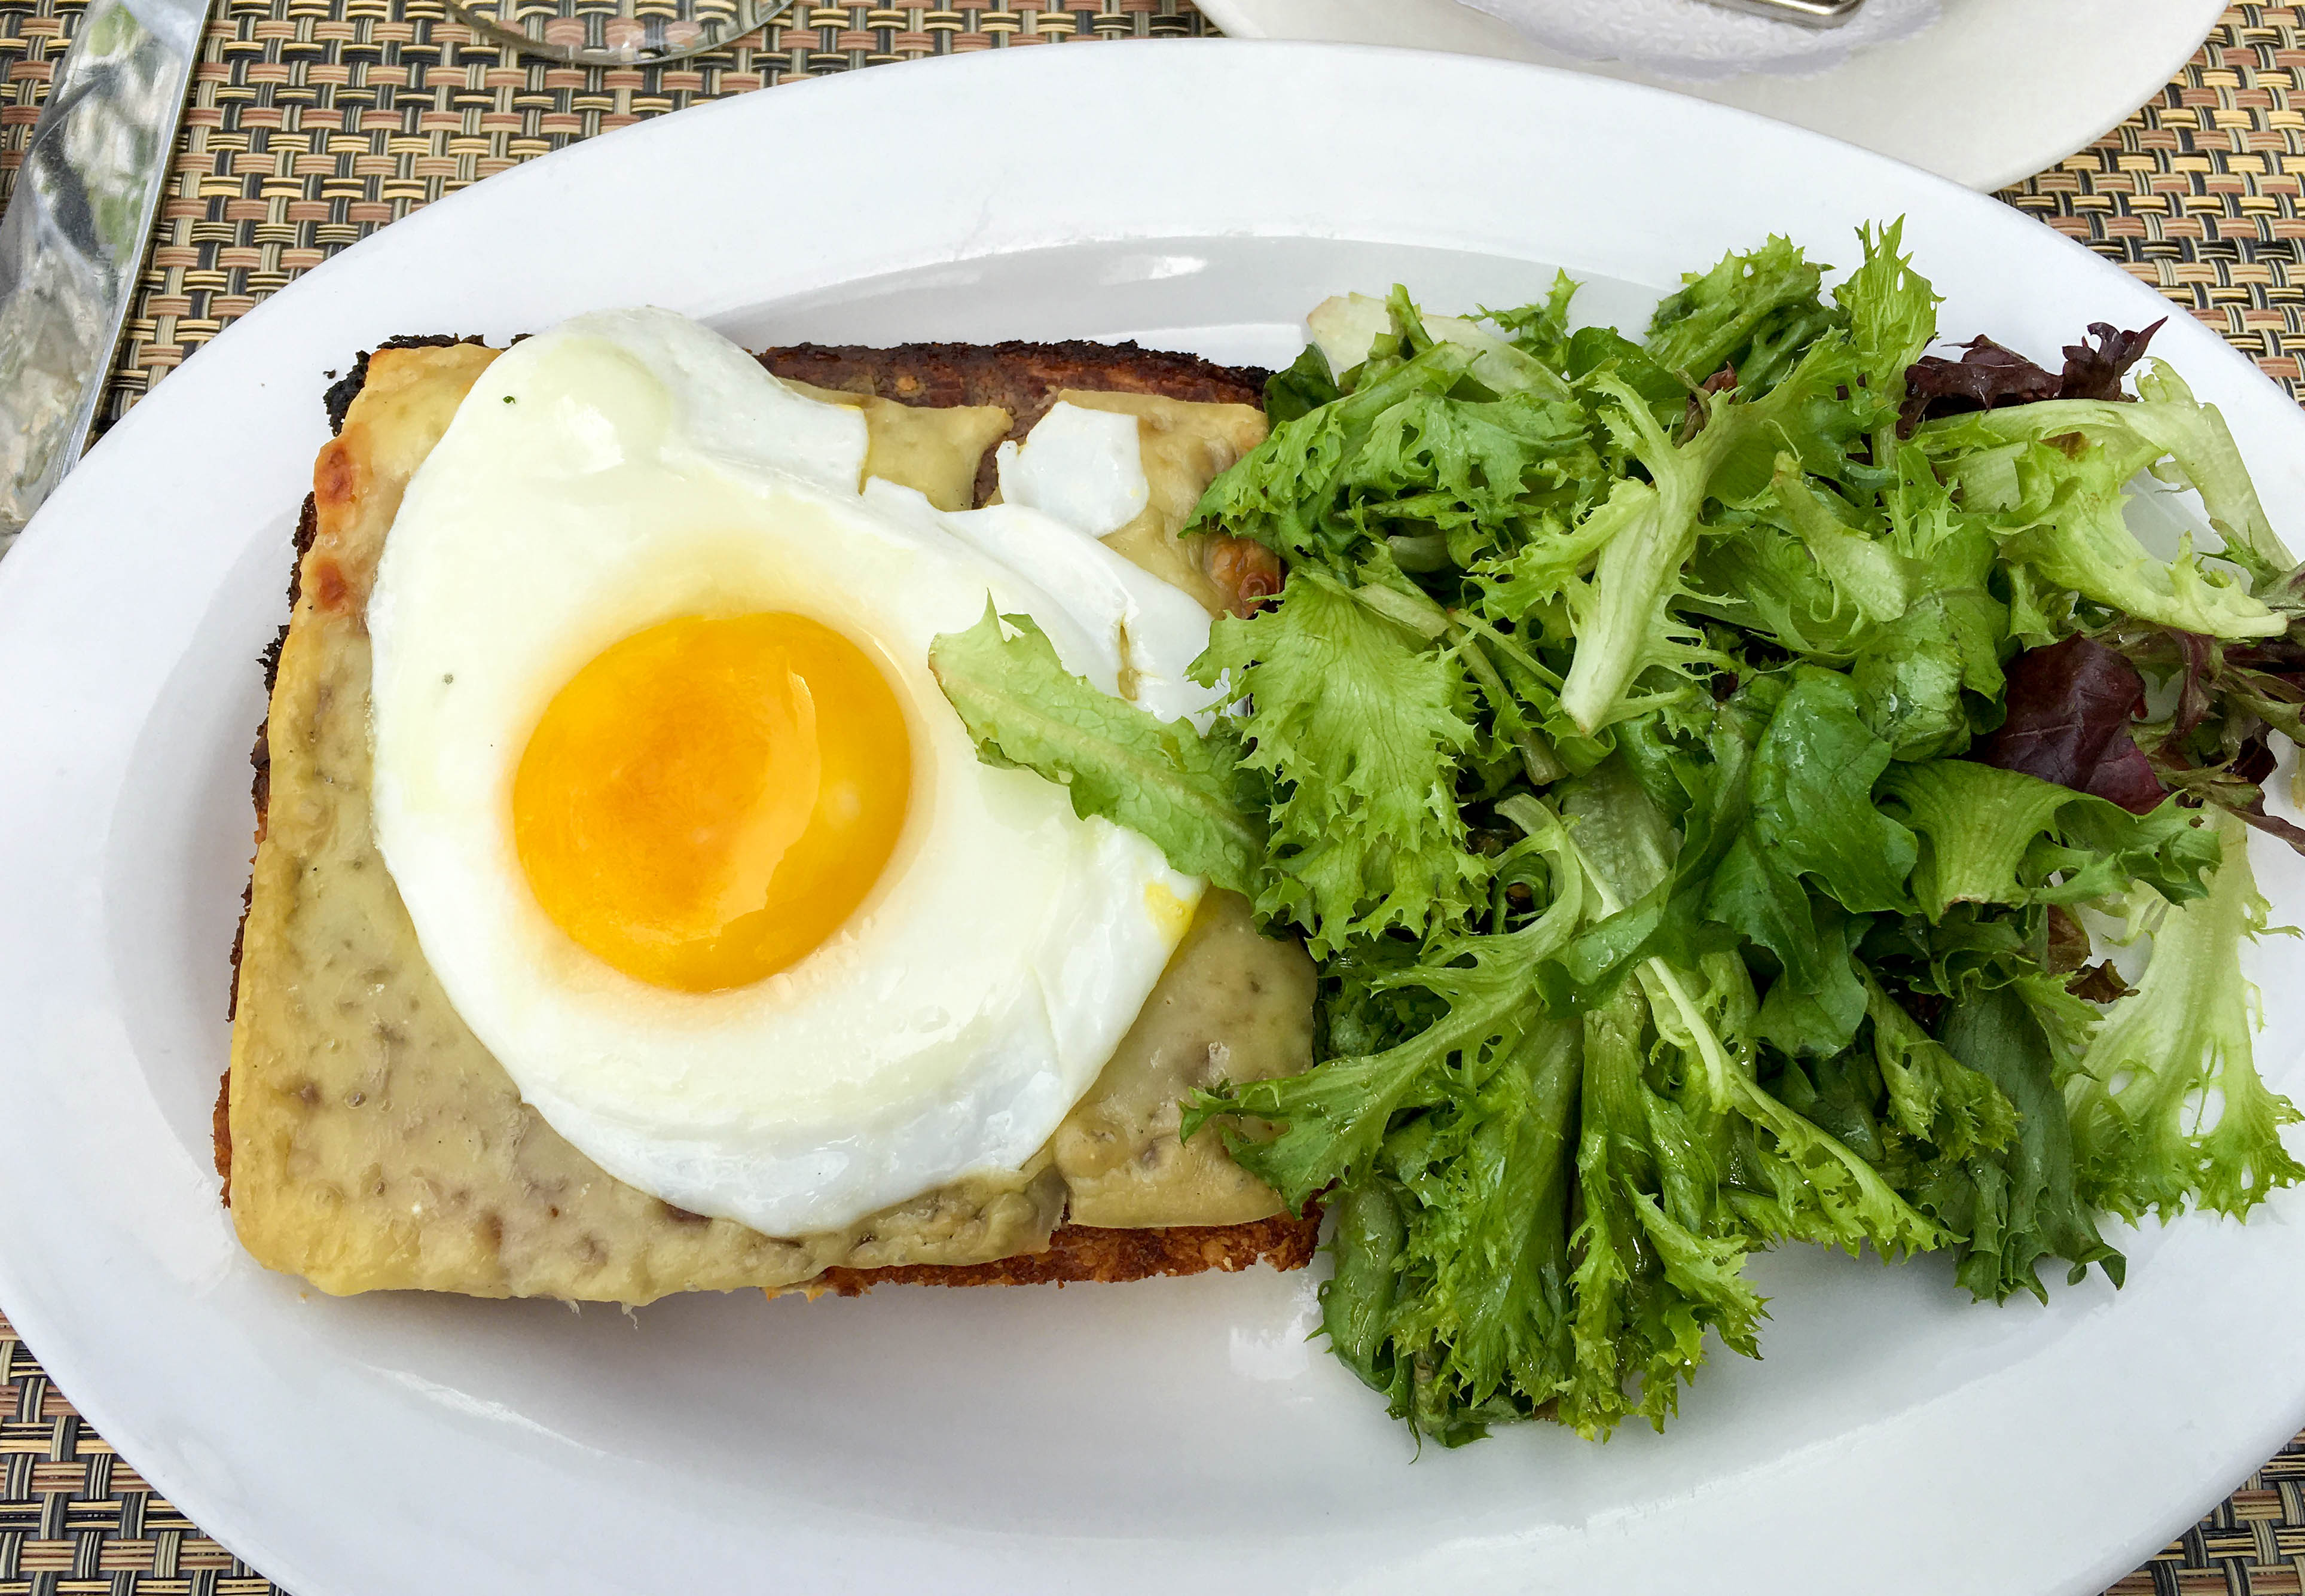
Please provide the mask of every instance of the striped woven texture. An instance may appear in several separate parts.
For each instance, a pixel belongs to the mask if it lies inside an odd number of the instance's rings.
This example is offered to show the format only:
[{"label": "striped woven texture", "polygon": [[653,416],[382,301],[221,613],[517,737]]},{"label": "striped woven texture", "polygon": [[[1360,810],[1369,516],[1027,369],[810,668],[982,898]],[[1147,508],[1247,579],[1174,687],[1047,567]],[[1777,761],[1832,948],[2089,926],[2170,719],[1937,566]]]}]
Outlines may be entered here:
[{"label": "striped woven texture", "polygon": [[2154,102],[2097,144],[2001,197],[2116,262],[2190,309],[2299,395],[2305,346],[2305,277],[2300,269],[2300,241],[2305,241],[2305,5],[2242,4],[2231,6],[2200,53]]},{"label": "striped woven texture", "polygon": [[[703,100],[755,90],[784,81],[933,55],[1075,41],[1200,35],[1205,24],[1186,0],[1075,0],[1071,5],[791,6],[746,44],[662,66],[605,70],[535,61],[476,39],[438,0],[217,0],[153,245],[101,419],[109,421],[257,300],[366,234],[456,188],[581,139]],[[32,0],[29,11],[0,0],[0,62],[8,64],[0,99],[0,175],[11,172],[81,0]]]},{"label": "striped woven texture", "polygon": [[[566,143],[692,103],[808,76],[961,51],[1212,32],[1186,0],[1080,0],[948,7],[792,6],[746,45],[663,67],[602,70],[527,62],[474,41],[437,0],[217,0],[158,226],[104,411],[113,419],[235,316],[327,255],[445,192]],[[2179,79],[2113,135],[2002,197],[2132,271],[2226,336],[2293,393],[2305,393],[2305,5],[2235,4]],[[90,1431],[0,1318],[0,1596],[267,1596],[277,1588],[203,1535]],[[2229,1500],[2114,1590],[2121,1596],[2305,1596],[2305,1436],[2243,1481]],[[0,195],[3,199],[82,0],[0,0]]]}]

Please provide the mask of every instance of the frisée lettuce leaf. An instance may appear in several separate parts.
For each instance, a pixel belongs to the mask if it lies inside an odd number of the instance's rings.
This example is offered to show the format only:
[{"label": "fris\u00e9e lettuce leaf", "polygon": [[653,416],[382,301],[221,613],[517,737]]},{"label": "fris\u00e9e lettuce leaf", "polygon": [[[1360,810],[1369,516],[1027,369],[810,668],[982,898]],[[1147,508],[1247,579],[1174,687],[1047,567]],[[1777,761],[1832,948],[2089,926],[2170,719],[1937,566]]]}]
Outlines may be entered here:
[{"label": "fris\u00e9e lettuce leaf", "polygon": [[[1960,1287],[1995,1303],[2127,1266],[2099,1225],[2199,1208],[2241,1216],[2305,1173],[2282,1139],[2299,1113],[2257,1073],[2241,949],[2267,928],[2247,854],[2250,830],[2305,849],[2305,831],[2268,808],[2273,737],[2305,734],[2305,585],[2218,414],[2145,352],[2153,332],[2094,325],[2056,373],[1986,339],[1936,357],[1938,299],[1892,226],[1865,228],[1841,277],[1782,237],[1688,275],[1641,333],[1575,325],[1573,283],[1529,305],[1456,317],[1391,294],[1340,296],[1314,312],[1314,346],[1267,386],[1271,435],[1210,485],[1191,526],[1264,544],[1287,568],[1281,590],[1249,618],[1219,618],[1194,678],[1235,698],[1205,733],[1156,719],[1069,676],[1028,619],[994,616],[936,643],[931,663],[983,756],[1066,784],[1076,810],[1139,830],[1176,866],[1250,895],[1268,935],[1300,936],[1321,967],[1315,1063],[1297,1077],[1209,1086],[1183,1106],[1181,1134],[1216,1137],[1291,1210],[1331,1216],[1322,1325],[1335,1354],[1420,1436],[1451,1447],[1540,1416],[1599,1438],[1629,1419],[1663,1426],[1713,1344],[1756,1356],[1766,1307],[1745,1271],[1754,1251],[1803,1241],[1877,1261],[1944,1250]],[[2159,553],[2130,523],[2142,491],[2196,491],[2201,534]],[[2091,940],[2111,916],[2152,938],[2133,991]]]},{"label": "fris\u00e9e lettuce leaf", "polygon": [[1068,789],[1076,815],[1109,819],[1142,833],[1161,847],[1174,867],[1241,893],[1256,891],[1269,843],[1265,814],[1243,784],[1238,752],[1220,734],[1202,736],[1187,721],[1164,721],[1065,670],[1047,636],[1028,615],[999,615],[989,602],[984,619],[965,632],[940,635],[930,650],[931,669],[988,764],[1023,766]]}]

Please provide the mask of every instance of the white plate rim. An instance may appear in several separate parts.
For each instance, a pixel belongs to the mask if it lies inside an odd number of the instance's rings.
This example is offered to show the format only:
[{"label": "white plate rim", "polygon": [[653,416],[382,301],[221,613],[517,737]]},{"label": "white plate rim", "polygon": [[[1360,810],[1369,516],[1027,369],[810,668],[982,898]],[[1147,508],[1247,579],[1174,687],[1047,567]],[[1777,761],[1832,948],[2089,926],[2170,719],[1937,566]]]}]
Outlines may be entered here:
[{"label": "white plate rim", "polygon": [[[374,342],[410,314],[439,314],[453,322],[438,283],[410,282],[398,274],[430,257],[436,262],[476,240],[517,254],[523,229],[547,228],[555,244],[602,239],[603,226],[570,222],[564,208],[571,199],[668,171],[698,170],[664,157],[710,157],[714,140],[761,130],[794,134],[809,127],[866,128],[857,159],[903,153],[924,163],[904,192],[919,204],[874,224],[910,242],[892,254],[885,242],[835,241],[827,258],[782,269],[784,290],[796,293],[812,279],[837,282],[856,256],[872,256],[884,266],[954,260],[1090,237],[1161,239],[1228,234],[1365,236],[1406,242],[1434,235],[1431,196],[1372,218],[1365,196],[1355,197],[1373,172],[1400,180],[1430,175],[1401,152],[1374,148],[1373,126],[1327,128],[1331,149],[1349,145],[1368,165],[1289,190],[1297,210],[1250,205],[1238,192],[1214,200],[1186,180],[1211,162],[1240,182],[1228,153],[1212,152],[1187,169],[1152,166],[1117,141],[1024,175],[1007,168],[935,192],[935,180],[966,176],[956,154],[925,156],[903,142],[905,116],[999,117],[1011,95],[1025,95],[1118,141],[1139,125],[1147,111],[1185,97],[1264,98],[1247,115],[1269,140],[1292,136],[1289,116],[1311,117],[1319,107],[1307,89],[1274,92],[1269,85],[1292,74],[1331,90],[1340,84],[1371,91],[1412,83],[1425,98],[1416,115],[1425,127],[1446,126],[1480,103],[1493,119],[1498,103],[1535,81],[1528,68],[1377,50],[1278,45],[1203,43],[1083,53],[1033,52],[1018,56],[932,64],[790,88],[778,97],[747,97],[660,120],[534,164],[426,210],[324,266],[243,319],[130,414],[59,491],[0,572],[0,734],[55,730],[62,715],[95,713],[67,687],[34,674],[43,640],[57,644],[57,627],[38,613],[47,601],[79,604],[101,586],[103,551],[128,537],[123,512],[170,508],[169,472],[200,460],[211,479],[233,466],[259,465],[237,489],[251,506],[276,502],[259,496],[281,486],[280,467],[308,444],[310,423],[255,448],[243,436],[220,455],[198,449],[216,438],[223,423],[200,413],[208,404],[237,402],[242,419],[287,415],[289,401],[262,388],[294,388],[293,405],[311,407],[307,371],[281,376],[281,351],[304,348],[314,327],[329,327],[337,351]],[[2091,285],[2091,316],[2144,316],[2168,308],[2157,296],[2067,241],[2028,231],[2034,224],[1935,179],[1755,118],[1591,78],[1544,73],[1549,107],[1600,115],[1637,104],[1657,131],[1633,140],[1558,195],[1567,217],[1602,202],[1608,174],[1663,170],[1663,157],[1678,153],[1686,164],[1672,186],[1674,260],[1704,255],[1728,226],[1720,196],[1742,191],[1733,159],[1718,149],[1706,173],[1686,169],[1689,134],[1709,132],[1760,165],[1774,155],[1839,162],[1935,232],[1950,218],[1981,241],[2037,251],[2046,263],[2063,251],[2071,273]],[[2139,1404],[2139,1412],[2183,1435],[2180,1468],[2162,1471],[2155,1510],[2159,1519],[2140,1530],[2111,1526],[2086,1563],[2060,1566],[2054,1583],[2011,1587],[2082,1589],[2081,1580],[2125,1573],[2162,1532],[2223,1492],[2209,1478],[2216,1467],[2253,1463],[2305,1420],[2305,1373],[2275,1373],[2258,1387],[2258,1402],[2239,1413],[2197,1387]],[[64,1325],[72,1319],[70,1293],[58,1293],[53,1273],[71,1262],[55,1247],[72,1242],[68,1217],[18,1201],[16,1210],[30,1216],[17,1233],[0,1239],[0,1299],[9,1302],[21,1332],[96,1427],[135,1459],[181,1456],[185,1438],[166,1433],[172,1414],[150,1416],[120,1395],[121,1369],[89,1360]],[[310,1526],[276,1526],[197,1471],[171,1464],[153,1469],[152,1481],[222,1540],[308,1596],[353,1588],[313,1565]],[[2304,422],[2239,354],[2182,316],[2164,339],[2198,386],[2226,405],[2246,449],[2257,440],[2294,440]],[[2206,1225],[2186,1233],[2183,1247],[2162,1250],[2222,1256],[2233,1251],[2284,1266],[2243,1280],[2233,1296],[2250,1313],[2275,1319],[2305,1304],[2305,1263],[2276,1213],[2272,1223],[2233,1235]],[[62,901],[29,907],[20,892],[0,930],[6,968],[0,975],[0,1001],[15,1000],[25,1014],[43,1011],[30,972],[41,969],[39,932],[77,926],[78,906]],[[1505,1587],[1535,1544],[1443,1540],[1402,1553],[1408,1565],[1463,1577],[1467,1588]],[[152,568],[114,590],[151,604],[166,594],[167,581],[216,555],[217,509],[196,508],[180,512],[188,536],[174,550],[144,542]],[[1542,254],[1544,224],[1487,225],[1457,217],[1447,221],[1459,247]],[[727,264],[707,252],[670,273],[688,308],[708,315],[732,303],[715,271]],[[1596,1556],[1666,1533],[1673,1527],[1654,1517],[1622,1523],[1596,1514],[1572,1550]],[[1831,205],[1780,196],[1782,209],[1775,217],[1752,217],[1739,243],[1762,228],[1788,227],[1804,237],[1855,217]],[[2277,516],[2305,510],[2305,465],[2267,474],[2260,482]],[[0,824],[0,861],[22,871],[19,881],[41,879],[35,849],[13,825]],[[53,783],[43,769],[26,772],[22,786],[0,798],[0,821],[32,815],[35,797]],[[1843,1449],[1828,1447],[1822,1455],[1791,1460],[1804,1477],[1821,1480],[1847,1475],[1855,1462]],[[1675,1521],[1700,1522],[1735,1495],[1739,1481],[1726,1480],[1677,1508]],[[2063,1371],[2046,1371],[2033,1396],[2050,1402],[2099,1394]],[[1974,284],[1966,302],[1982,313],[1997,301],[2029,303],[2025,284]],[[13,1073],[19,1101],[59,1089],[52,1074],[12,1061],[0,1063]],[[1122,206],[1112,194],[1084,200],[1078,183],[1093,178],[1113,186],[1115,152],[1130,184]],[[565,282],[532,298],[583,291],[609,266],[576,261]],[[47,1065],[64,1063],[81,1040],[74,1032],[51,1030]],[[1932,1564],[1920,1557],[1884,1574],[1918,1590]],[[943,1556],[998,1557],[967,1544],[958,1531],[929,1549]],[[685,183],[761,186],[763,174],[721,172]],[[658,190],[635,202],[638,211],[679,211],[661,178]],[[1915,1435],[1939,1437],[1946,1414],[1922,1410],[1913,1420]],[[67,766],[81,751],[34,737],[23,744],[55,755]],[[1952,1506],[1971,1485],[1946,1482],[1942,1506]],[[1611,249],[1595,244],[1586,264],[1605,269]],[[1637,256],[1642,251],[1620,238],[1613,247],[1620,255]],[[1541,130],[1532,129],[1523,157],[1542,147]],[[12,1196],[10,1174],[0,1170],[0,1199]],[[71,1126],[59,1117],[50,1126],[68,1141]],[[124,620],[147,613],[123,600]],[[499,337],[516,329],[490,325],[479,329]],[[235,534],[243,551],[249,537],[242,519]],[[2260,446],[2251,457],[2264,464],[2273,457]],[[1333,1572],[1340,1586],[1349,1571],[1340,1565]],[[82,1193],[99,1208],[102,1193]]]}]

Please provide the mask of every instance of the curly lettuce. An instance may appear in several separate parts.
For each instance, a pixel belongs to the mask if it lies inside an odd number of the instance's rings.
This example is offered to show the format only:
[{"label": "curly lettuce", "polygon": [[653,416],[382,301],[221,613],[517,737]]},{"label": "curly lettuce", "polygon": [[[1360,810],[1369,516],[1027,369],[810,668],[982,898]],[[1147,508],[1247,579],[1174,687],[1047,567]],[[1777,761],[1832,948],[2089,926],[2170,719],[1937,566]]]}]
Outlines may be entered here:
[{"label": "curly lettuce", "polygon": [[[1206,733],[1161,722],[1067,676],[1027,619],[995,617],[937,642],[931,662],[982,755],[1066,784],[1076,811],[1138,829],[1178,866],[1246,892],[1271,935],[1300,936],[1321,965],[1314,1063],[1297,1077],[1209,1086],[1183,1106],[1182,1134],[1215,1137],[1293,1211],[1331,1215],[1322,1324],[1334,1353],[1420,1436],[1450,1446],[1540,1416],[1597,1438],[1629,1421],[1666,1423],[1712,1347],[1756,1356],[1766,1309],[1745,1267],[1755,1251],[1799,1241],[1886,1260],[1943,1251],[1959,1286],[1991,1302],[2128,1266],[2101,1221],[2250,1209],[2305,1174],[2283,1140],[2299,1113],[2258,1075],[2241,948],[2266,929],[2244,827],[2305,846],[2305,831],[2267,810],[2271,737],[2305,732],[2305,587],[2218,414],[2144,354],[2153,331],[2094,326],[2058,374],[1986,339],[1935,357],[1938,301],[1892,226],[1862,231],[1856,268],[1839,278],[1782,238],[1687,277],[1640,336],[1575,324],[1573,283],[1529,305],[1453,317],[1391,294],[1333,299],[1314,313],[1314,347],[1267,387],[1272,436],[1213,482],[1193,522],[1274,550],[1288,579],[1260,613],[1219,620],[1194,675],[1235,700]],[[2158,559],[2127,525],[2132,485],[2142,474],[2199,491],[2216,544]],[[2153,943],[2134,991],[2092,942],[2090,911],[2126,911]]]}]

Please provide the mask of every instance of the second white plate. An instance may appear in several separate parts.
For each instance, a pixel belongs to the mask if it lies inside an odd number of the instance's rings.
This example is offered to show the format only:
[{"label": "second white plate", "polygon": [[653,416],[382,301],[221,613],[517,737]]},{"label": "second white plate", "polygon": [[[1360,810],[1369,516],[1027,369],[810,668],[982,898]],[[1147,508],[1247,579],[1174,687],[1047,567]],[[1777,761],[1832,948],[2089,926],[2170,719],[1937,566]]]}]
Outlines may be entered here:
[{"label": "second white plate", "polygon": [[1200,9],[1233,37],[1384,44],[1522,60],[1663,87],[1830,134],[1986,191],[1998,190],[2046,169],[2121,124],[2169,81],[2196,51],[2225,9],[2224,0],[1946,0],[1944,20],[1916,38],[1861,53],[1836,70],[1807,77],[1746,75],[1708,83],[1670,82],[1615,64],[1579,61],[1538,47],[1507,25],[1454,0],[1196,0]]}]

